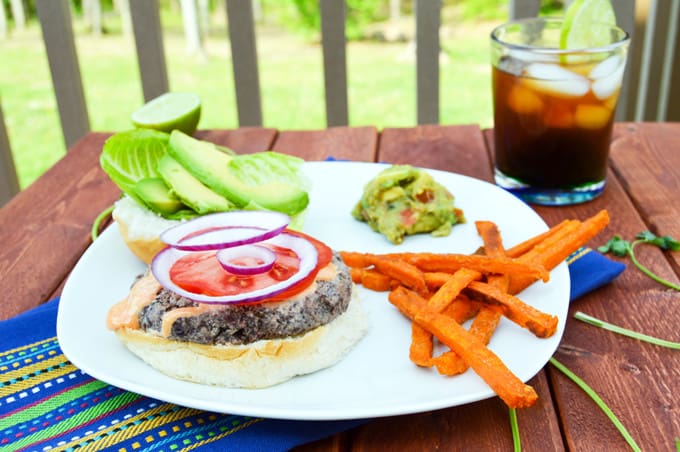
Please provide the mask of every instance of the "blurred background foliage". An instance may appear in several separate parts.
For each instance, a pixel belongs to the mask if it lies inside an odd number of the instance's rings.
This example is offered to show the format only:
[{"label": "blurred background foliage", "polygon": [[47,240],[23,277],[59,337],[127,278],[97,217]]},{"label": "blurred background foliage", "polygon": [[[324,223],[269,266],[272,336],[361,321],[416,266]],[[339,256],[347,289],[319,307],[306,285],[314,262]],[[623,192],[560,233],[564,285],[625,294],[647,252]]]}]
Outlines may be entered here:
[{"label": "blurred background foliage", "polygon": [[[405,127],[416,125],[415,69],[413,0],[345,0],[350,126]],[[66,152],[44,47],[33,0],[0,0],[4,21],[0,21],[0,100],[21,185],[26,187]],[[264,126],[282,129],[309,129],[325,127],[323,67],[320,45],[320,21],[318,0],[253,0],[256,29]],[[238,128],[224,0],[159,0],[170,90],[196,92],[204,100],[200,128]],[[71,0],[74,32],[91,127],[95,131],[120,131],[131,127],[130,114],[144,103],[127,8],[131,0]],[[492,28],[506,19],[509,0],[442,0],[441,20],[440,93],[440,123],[445,124],[475,123],[485,128],[492,125],[488,36]],[[550,14],[562,8],[562,1],[542,0],[542,14]],[[184,19],[187,7],[194,8],[195,24],[188,26]]]}]

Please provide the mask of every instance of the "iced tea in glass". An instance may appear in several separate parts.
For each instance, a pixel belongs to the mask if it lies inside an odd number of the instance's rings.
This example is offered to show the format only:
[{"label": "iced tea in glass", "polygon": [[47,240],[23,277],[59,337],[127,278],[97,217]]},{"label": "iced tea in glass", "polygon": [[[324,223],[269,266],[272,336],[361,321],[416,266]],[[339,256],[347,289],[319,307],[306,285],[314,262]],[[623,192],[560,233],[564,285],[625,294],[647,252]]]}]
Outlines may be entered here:
[{"label": "iced tea in glass", "polygon": [[589,49],[562,50],[558,47],[562,18],[536,18],[511,22],[498,27],[491,33],[493,73],[495,166],[495,182],[528,202],[551,205],[564,205],[588,201],[599,195],[605,186],[608,156],[615,110],[624,72],[629,38],[626,32],[617,27],[610,28],[611,42],[608,46]]}]

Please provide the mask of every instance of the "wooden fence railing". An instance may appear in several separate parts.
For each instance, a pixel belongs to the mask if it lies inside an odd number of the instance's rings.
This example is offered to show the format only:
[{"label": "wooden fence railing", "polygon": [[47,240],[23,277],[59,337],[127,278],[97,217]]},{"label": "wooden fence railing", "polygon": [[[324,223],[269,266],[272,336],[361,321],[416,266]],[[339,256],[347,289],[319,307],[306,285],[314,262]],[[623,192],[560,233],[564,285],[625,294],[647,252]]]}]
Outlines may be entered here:
[{"label": "wooden fence railing", "polygon": [[[680,70],[673,64],[678,42],[679,0],[614,0],[619,25],[633,35],[633,46],[617,114],[618,120],[657,120],[680,119],[680,103],[668,101],[678,98],[680,87]],[[41,25],[65,142],[67,148],[91,130],[77,56],[68,0],[34,0]],[[262,122],[259,76],[252,2],[245,0],[225,0],[226,4],[239,126],[261,126]],[[326,114],[327,126],[348,125],[348,109],[345,22],[345,2],[337,0],[319,0],[320,6]],[[442,0],[415,0],[417,123],[439,123],[439,34]],[[168,79],[157,0],[130,0],[129,6],[144,99],[149,100],[168,91]],[[0,206],[9,200],[19,189],[7,132],[0,107]],[[536,16],[541,0],[509,0],[509,16],[513,18]],[[648,8],[645,20],[635,20],[642,6]]]}]

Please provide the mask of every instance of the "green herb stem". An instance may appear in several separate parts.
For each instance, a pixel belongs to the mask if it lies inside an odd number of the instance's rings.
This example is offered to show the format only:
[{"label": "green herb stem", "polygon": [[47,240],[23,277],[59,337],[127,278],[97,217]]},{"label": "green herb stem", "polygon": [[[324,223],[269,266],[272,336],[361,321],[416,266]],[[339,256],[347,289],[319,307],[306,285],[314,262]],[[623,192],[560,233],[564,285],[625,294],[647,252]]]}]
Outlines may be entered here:
[{"label": "green herb stem", "polygon": [[636,240],[630,245],[628,253],[631,259],[635,266],[648,276],[657,282],[680,292],[680,286],[672,283],[658,276],[638,261],[633,251],[636,245],[640,243],[647,243],[643,240]]},{"label": "green herb stem", "polygon": [[598,247],[598,251],[605,253],[612,253],[617,256],[622,257],[628,256],[637,268],[653,280],[659,283],[680,292],[680,286],[664,279],[654,273],[638,261],[635,255],[634,248],[641,243],[645,243],[660,248],[661,250],[680,251],[680,243],[671,237],[667,236],[659,237],[649,231],[645,231],[636,235],[637,240],[630,242],[617,235],[613,236],[605,245]]},{"label": "green herb stem", "polygon": [[591,387],[586,384],[583,380],[554,358],[550,357],[550,363],[563,373],[582,389],[596,404],[607,416],[621,434],[630,447],[635,451],[641,451],[641,449],[617,417],[607,405]]},{"label": "green herb stem", "polygon": [[509,408],[509,412],[510,422],[512,432],[513,444],[513,448],[514,452],[521,452],[521,443],[518,423],[517,420],[517,414],[515,408]]},{"label": "green herb stem", "polygon": [[99,214],[96,218],[92,226],[91,231],[91,238],[93,242],[98,238],[101,225],[102,222],[111,214],[114,209],[114,205],[111,205]]},{"label": "green herb stem", "polygon": [[629,337],[657,345],[671,349],[680,350],[680,343],[661,339],[641,333],[636,332],[622,327],[605,322],[601,320],[578,311],[574,314],[574,318],[604,329]]}]

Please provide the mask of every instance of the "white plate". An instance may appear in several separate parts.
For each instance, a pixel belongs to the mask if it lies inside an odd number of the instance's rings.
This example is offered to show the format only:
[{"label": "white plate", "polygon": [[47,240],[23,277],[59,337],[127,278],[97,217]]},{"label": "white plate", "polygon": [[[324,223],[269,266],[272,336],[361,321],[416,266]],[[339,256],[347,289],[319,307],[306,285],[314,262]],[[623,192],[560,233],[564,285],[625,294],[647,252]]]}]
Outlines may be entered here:
[{"label": "white plate", "polygon": [[[494,396],[492,390],[471,370],[460,376],[442,377],[435,370],[418,368],[409,361],[410,323],[389,304],[385,294],[359,289],[370,318],[370,331],[343,361],[330,368],[265,389],[253,390],[220,388],[175,380],[156,371],[127,350],[104,325],[108,309],[126,295],[134,277],[144,271],[144,265],[128,252],[114,223],[82,256],[64,287],[58,314],[57,333],[62,350],[73,363],[91,376],[116,386],[151,397],[189,407],[219,412],[273,418],[319,420],[364,418],[420,412],[469,403]],[[457,206],[464,210],[468,223],[455,226],[449,237],[433,238],[428,235],[408,237],[402,245],[394,246],[363,223],[354,220],[349,213],[360,197],[364,185],[385,166],[377,164],[346,162],[308,162],[304,168],[314,182],[304,230],[338,250],[357,250],[374,252],[425,251],[470,253],[482,245],[474,226],[474,220],[491,220],[498,224],[507,247],[547,229],[541,218],[526,205],[494,185],[464,176],[433,170],[427,170],[454,194]],[[549,339],[540,339],[507,320],[502,320],[489,346],[521,380],[527,381],[545,365],[557,347],[563,332],[568,307],[569,285],[568,269],[563,263],[552,272],[550,283],[536,283],[521,294],[523,301],[560,318],[557,333]]]}]

